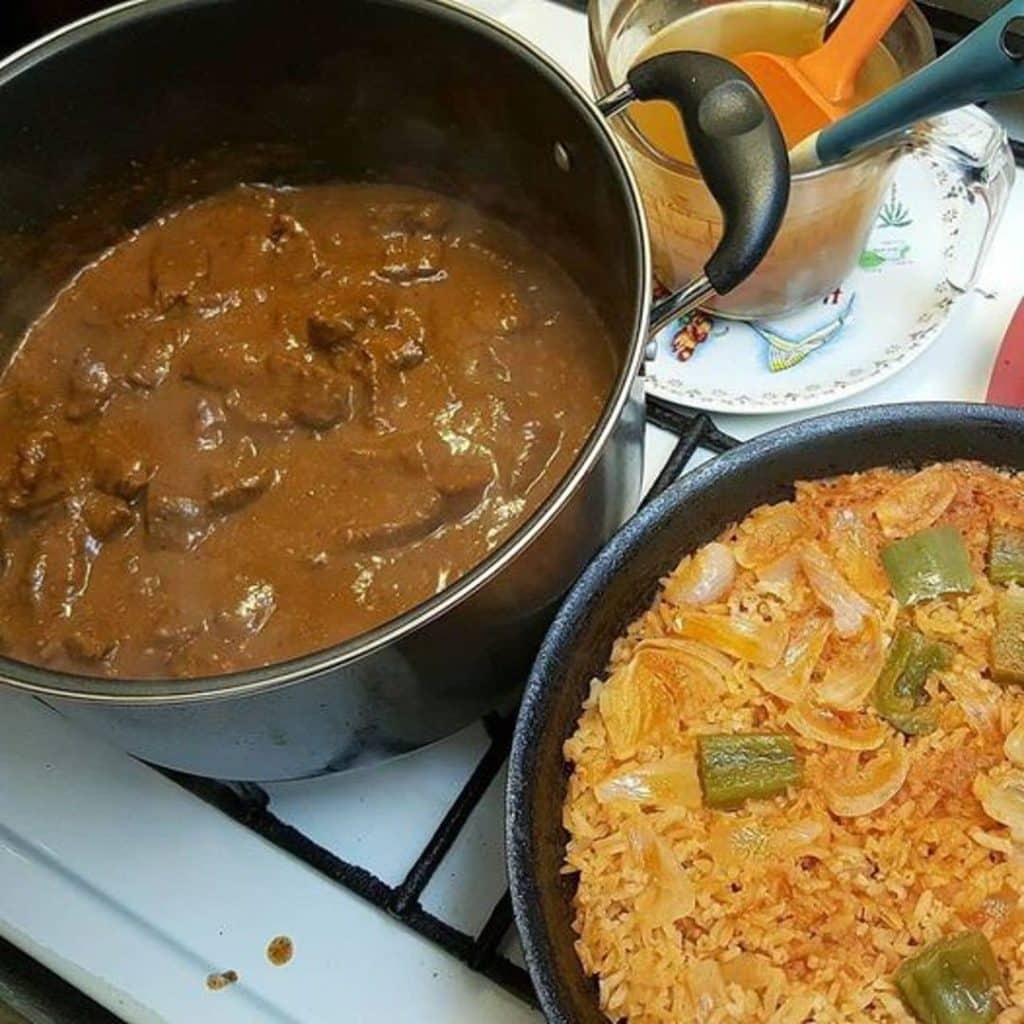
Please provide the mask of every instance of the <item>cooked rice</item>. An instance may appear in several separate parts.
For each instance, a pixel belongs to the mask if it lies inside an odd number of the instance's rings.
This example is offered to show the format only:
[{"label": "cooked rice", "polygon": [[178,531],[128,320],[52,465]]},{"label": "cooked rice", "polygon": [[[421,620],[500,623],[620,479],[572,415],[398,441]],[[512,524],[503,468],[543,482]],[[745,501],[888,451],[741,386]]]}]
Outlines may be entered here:
[{"label": "cooked rice", "polygon": [[[928,690],[940,724],[933,733],[906,739],[910,767],[904,785],[879,809],[855,818],[832,814],[822,785],[854,777],[878,752],[850,753],[797,735],[786,719],[788,705],[755,682],[751,663],[731,657],[718,687],[673,658],[671,650],[638,658],[640,641],[678,636],[685,610],[667,600],[663,586],[652,606],[616,641],[605,680],[595,680],[577,727],[564,749],[573,770],[563,814],[569,837],[564,871],[578,875],[574,922],[579,960],[598,982],[601,1007],[610,1019],[645,1024],[692,1021],[789,1024],[912,1020],[890,980],[894,970],[922,945],[966,929],[981,929],[991,942],[1007,984],[1001,1024],[1024,1020],[1024,835],[988,817],[972,788],[977,776],[1006,769],[1005,736],[1024,721],[1024,688],[999,686],[987,679],[996,590],[984,576],[990,523],[1024,526],[1024,479],[962,461],[931,470],[932,481],[905,487],[910,474],[888,469],[798,485],[794,504],[811,537],[834,558],[829,529],[836,510],[855,510],[878,546],[932,524],[953,524],[963,533],[978,578],[974,592],[901,609],[888,591],[869,599],[888,642],[898,621],[955,647],[953,666],[929,679]],[[659,759],[692,755],[696,733],[753,731],[787,732],[805,758],[805,782],[780,796],[752,801],[730,812],[662,800],[654,806],[597,796],[599,783]],[[738,614],[795,628],[812,616],[830,616],[800,571],[766,574],[741,567],[724,597],[701,611]],[[598,700],[610,677],[636,657],[626,732],[637,737],[632,750],[610,732]],[[811,693],[852,642],[832,632],[809,685]],[[675,878],[684,910],[686,883],[693,890],[693,911],[666,921],[659,901]],[[760,528],[759,511],[718,538],[732,549]],[[859,717],[896,735],[877,715],[868,694]],[[642,850],[666,850],[673,863],[660,865]],[[885,506],[890,535],[884,535],[875,510]]]}]

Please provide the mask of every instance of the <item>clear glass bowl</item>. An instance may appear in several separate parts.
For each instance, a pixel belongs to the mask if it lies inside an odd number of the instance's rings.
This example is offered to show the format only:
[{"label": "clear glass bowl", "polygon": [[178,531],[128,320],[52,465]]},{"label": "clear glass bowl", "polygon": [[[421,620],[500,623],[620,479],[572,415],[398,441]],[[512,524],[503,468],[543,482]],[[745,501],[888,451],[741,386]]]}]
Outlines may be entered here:
[{"label": "clear glass bowl", "polygon": [[[747,319],[774,317],[813,302],[837,287],[856,265],[890,183],[899,158],[916,145],[941,149],[945,162],[962,162],[959,154],[945,142],[930,137],[928,132],[916,132],[835,166],[794,177],[788,210],[777,238],[759,269],[735,291],[710,303],[718,314]],[[698,273],[720,238],[721,221],[717,205],[694,168],[651,147],[627,112],[616,120],[616,132],[636,173],[648,218],[656,277],[663,286],[674,291]],[[602,95],[623,82],[626,72],[654,36],[665,27],[713,4],[743,4],[747,0],[591,0],[589,7],[591,81],[596,94]],[[918,8],[911,4],[886,36],[885,44],[905,76],[934,59],[935,50],[930,28]],[[778,0],[826,8],[831,5],[810,0]],[[714,50],[714,39],[705,48]]]}]

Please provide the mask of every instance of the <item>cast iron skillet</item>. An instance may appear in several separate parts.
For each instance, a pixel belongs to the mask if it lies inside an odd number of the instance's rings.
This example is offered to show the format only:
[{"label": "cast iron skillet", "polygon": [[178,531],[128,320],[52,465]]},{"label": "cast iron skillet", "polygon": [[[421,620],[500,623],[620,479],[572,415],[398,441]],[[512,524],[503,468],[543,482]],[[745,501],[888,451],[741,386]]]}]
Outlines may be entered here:
[{"label": "cast iron skillet", "polygon": [[872,407],[823,416],[780,429],[727,453],[680,479],[629,521],[593,561],[575,584],[545,639],[527,685],[512,747],[507,793],[507,851],[512,900],[529,970],[550,1024],[608,1024],[598,1007],[596,984],[584,976],[574,950],[570,903],[574,882],[559,873],[566,836],[560,823],[567,778],[561,746],[572,732],[592,677],[602,672],[615,637],[652,600],[660,578],[690,552],[759,504],[791,498],[793,482],[889,465],[920,466],[937,460],[974,459],[1001,467],[1024,469],[1024,411],[974,404],[926,403]]}]

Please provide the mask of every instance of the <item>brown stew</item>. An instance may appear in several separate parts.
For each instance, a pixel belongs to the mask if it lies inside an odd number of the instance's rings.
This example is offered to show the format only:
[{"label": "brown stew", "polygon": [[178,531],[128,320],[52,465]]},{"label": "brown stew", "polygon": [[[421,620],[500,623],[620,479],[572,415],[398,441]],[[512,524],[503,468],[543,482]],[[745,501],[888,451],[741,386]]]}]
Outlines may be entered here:
[{"label": "brown stew", "polygon": [[534,243],[467,205],[423,191],[393,186],[329,185],[287,190],[241,186],[155,221],[104,254],[71,281],[29,332],[0,382],[0,463],[5,570],[0,578],[0,639],[6,654],[25,661],[87,673],[129,677],[209,675],[267,664],[327,647],[392,618],[449,585],[511,534],[564,476],[607,400],[614,364],[605,330],[572,282]]}]

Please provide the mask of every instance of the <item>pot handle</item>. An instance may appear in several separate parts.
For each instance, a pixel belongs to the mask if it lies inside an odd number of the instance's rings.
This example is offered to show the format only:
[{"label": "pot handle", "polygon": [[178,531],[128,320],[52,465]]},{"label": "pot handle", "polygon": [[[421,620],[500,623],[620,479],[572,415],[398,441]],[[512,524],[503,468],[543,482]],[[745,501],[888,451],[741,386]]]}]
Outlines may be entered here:
[{"label": "pot handle", "polygon": [[654,306],[650,317],[652,334],[676,317],[685,314],[715,294],[725,295],[747,278],[760,263],[777,234],[788,203],[790,176],[787,148],[774,115],[750,78],[730,61],[711,54],[692,51],[672,51],[649,58],[629,70],[624,84],[598,101],[598,107],[607,117],[618,113],[634,100],[669,100],[678,108],[700,173],[722,211],[724,230],[718,246],[706,263],[703,274]]}]

